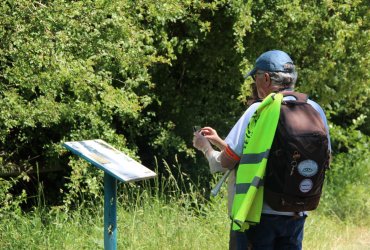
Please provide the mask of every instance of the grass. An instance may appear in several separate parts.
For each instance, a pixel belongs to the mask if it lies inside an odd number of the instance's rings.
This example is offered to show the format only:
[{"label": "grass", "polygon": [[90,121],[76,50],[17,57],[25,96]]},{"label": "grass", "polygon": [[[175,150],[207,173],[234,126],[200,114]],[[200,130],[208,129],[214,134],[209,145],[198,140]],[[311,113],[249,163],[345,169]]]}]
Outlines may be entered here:
[{"label": "grass", "polygon": [[337,218],[324,216],[316,212],[312,212],[307,219],[305,226],[305,235],[303,245],[303,249],[332,250],[361,250],[370,249],[370,227],[360,226],[342,221]]},{"label": "grass", "polygon": [[[227,249],[228,241],[229,220],[226,215],[226,199],[217,197],[208,203],[197,203],[197,196],[181,194],[166,201],[162,197],[148,195],[147,191],[130,204],[122,196],[117,209],[118,219],[118,228],[117,235],[118,249]],[[92,207],[69,212],[57,209],[47,211],[41,209],[25,214],[2,214],[0,221],[0,249],[103,249],[104,244],[103,229],[103,204]],[[358,226],[344,222],[334,217],[323,216],[319,211],[310,213],[307,219],[305,230],[304,249],[370,249],[370,230],[364,226]]]},{"label": "grass", "polygon": [[[224,211],[217,213],[211,211],[206,215],[205,210],[201,213],[195,209],[186,207],[186,204],[173,203],[167,204],[154,198],[148,200],[139,206],[130,208],[119,205],[117,210],[118,218],[118,224],[117,240],[119,249],[211,249],[226,249],[228,224]],[[75,211],[68,213],[61,211],[46,212],[38,211],[26,214],[1,217],[0,222],[0,249],[103,249],[104,244],[103,229],[103,214],[102,205],[92,209]]]},{"label": "grass", "polygon": [[[141,249],[156,250],[168,249],[173,250],[208,250],[228,249],[229,226],[230,222],[227,213],[226,189],[225,184],[220,195],[207,201],[195,185],[189,185],[190,181],[182,174],[176,178],[172,175],[169,165],[167,166],[169,174],[168,178],[157,178],[150,186],[148,182],[119,185],[117,208],[117,239],[118,249],[137,250]],[[46,208],[43,202],[43,193],[40,189],[37,206],[30,212],[24,213],[19,210],[4,209],[0,208],[0,249],[57,249],[104,249],[104,242],[103,199],[91,201],[84,200],[84,206],[73,210],[62,207]],[[363,218],[356,213],[350,218],[343,220],[336,216],[334,212],[328,213],[330,202],[324,199],[317,210],[310,213],[306,221],[303,248],[310,250],[345,250],[370,249],[370,219],[367,212],[362,213]]]}]

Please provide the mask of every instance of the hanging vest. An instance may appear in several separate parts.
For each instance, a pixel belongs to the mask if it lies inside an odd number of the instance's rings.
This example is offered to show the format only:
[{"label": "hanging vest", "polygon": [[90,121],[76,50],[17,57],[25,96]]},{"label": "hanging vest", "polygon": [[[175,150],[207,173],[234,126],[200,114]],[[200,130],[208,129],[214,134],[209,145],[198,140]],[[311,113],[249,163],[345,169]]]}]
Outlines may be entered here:
[{"label": "hanging vest", "polygon": [[247,127],[243,152],[236,174],[236,192],[234,197],[231,220],[233,221],[232,230],[237,231],[243,231],[249,228],[249,226],[259,222],[261,215],[263,203],[263,187],[262,183],[266,168],[267,159],[274,137],[280,114],[280,109],[283,95],[272,93],[264,99],[252,117]]}]

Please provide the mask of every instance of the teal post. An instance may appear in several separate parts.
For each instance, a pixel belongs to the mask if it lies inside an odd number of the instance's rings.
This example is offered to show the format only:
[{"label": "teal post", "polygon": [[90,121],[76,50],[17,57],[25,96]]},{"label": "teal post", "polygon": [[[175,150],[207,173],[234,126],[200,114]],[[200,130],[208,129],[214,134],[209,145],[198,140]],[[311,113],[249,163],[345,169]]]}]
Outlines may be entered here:
[{"label": "teal post", "polygon": [[105,172],[104,175],[104,250],[117,250],[117,227],[116,204],[117,180],[113,177]]}]

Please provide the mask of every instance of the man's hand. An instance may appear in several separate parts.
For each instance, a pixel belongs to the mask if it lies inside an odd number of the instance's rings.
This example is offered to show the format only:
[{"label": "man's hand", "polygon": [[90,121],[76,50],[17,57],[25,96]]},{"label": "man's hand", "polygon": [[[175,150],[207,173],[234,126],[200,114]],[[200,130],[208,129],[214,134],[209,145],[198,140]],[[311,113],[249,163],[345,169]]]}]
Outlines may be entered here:
[{"label": "man's hand", "polygon": [[198,132],[194,132],[193,142],[193,146],[199,150],[200,150],[206,155],[208,151],[211,151],[212,149],[212,147],[210,143],[207,138],[205,138],[201,133],[203,132],[199,131],[196,131]]},{"label": "man's hand", "polygon": [[217,131],[210,127],[205,127],[200,130],[200,131],[204,137],[208,139],[211,143],[221,150],[222,150],[228,145],[218,136]]}]

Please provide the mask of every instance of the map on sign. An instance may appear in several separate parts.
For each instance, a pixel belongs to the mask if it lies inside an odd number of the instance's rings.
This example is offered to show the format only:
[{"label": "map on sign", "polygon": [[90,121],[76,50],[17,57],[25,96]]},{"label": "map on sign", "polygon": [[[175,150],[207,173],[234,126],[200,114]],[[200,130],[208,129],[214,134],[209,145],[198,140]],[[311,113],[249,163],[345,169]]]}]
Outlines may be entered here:
[{"label": "map on sign", "polygon": [[104,141],[99,139],[96,140],[88,140],[82,141],[66,142],[63,144],[66,148],[70,150],[75,154],[83,158],[97,167],[111,175],[117,179],[123,182],[135,181],[145,179],[156,177],[156,173],[129,157],[122,152],[114,148]]}]

